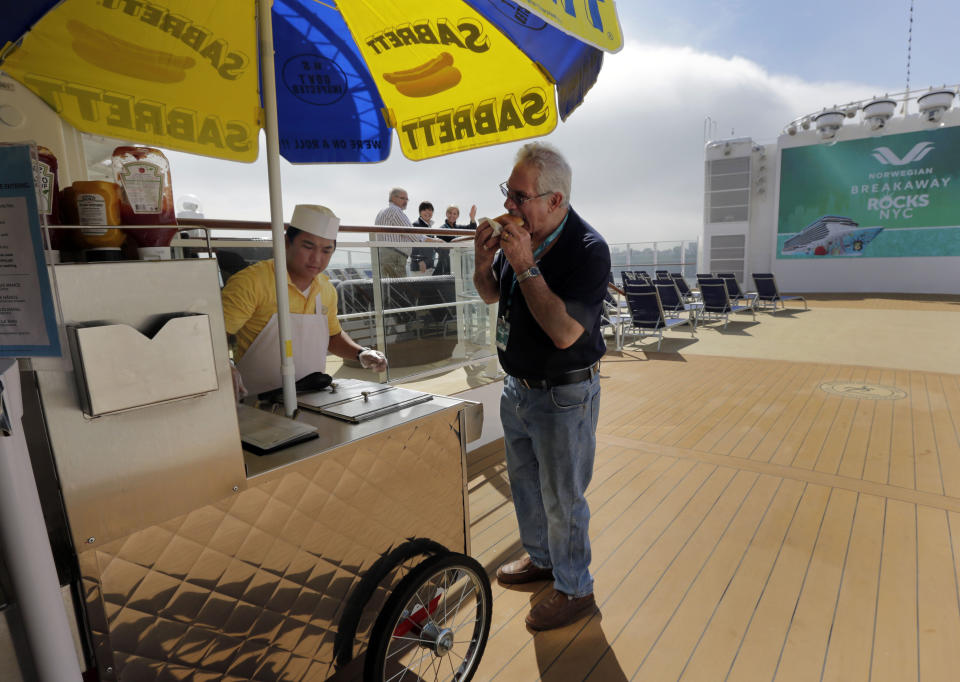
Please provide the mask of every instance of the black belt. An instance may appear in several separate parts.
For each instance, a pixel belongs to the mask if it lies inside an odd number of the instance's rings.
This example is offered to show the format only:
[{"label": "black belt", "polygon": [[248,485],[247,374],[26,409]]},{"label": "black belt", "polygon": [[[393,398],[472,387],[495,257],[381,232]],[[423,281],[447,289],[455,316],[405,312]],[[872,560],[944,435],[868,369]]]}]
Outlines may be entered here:
[{"label": "black belt", "polygon": [[529,389],[547,389],[553,387],[572,384],[590,380],[599,373],[600,362],[596,362],[593,366],[587,368],[571,371],[558,376],[545,379],[538,379],[514,377],[519,383]]}]

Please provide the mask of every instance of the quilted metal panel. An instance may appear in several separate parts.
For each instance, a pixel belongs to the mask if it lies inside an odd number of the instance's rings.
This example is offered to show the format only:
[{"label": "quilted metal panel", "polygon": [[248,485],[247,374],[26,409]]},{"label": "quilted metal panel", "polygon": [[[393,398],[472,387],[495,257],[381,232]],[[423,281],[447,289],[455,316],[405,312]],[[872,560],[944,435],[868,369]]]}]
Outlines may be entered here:
[{"label": "quilted metal panel", "polygon": [[[134,682],[146,680],[324,680],[334,673],[334,641],[347,599],[373,562],[410,537],[428,538],[456,551],[465,550],[464,485],[458,411],[449,410],[316,456],[254,480],[240,493],[79,555],[89,621],[102,678]],[[397,579],[396,571],[376,591],[361,619],[354,645],[354,656],[364,653],[374,617]]]}]

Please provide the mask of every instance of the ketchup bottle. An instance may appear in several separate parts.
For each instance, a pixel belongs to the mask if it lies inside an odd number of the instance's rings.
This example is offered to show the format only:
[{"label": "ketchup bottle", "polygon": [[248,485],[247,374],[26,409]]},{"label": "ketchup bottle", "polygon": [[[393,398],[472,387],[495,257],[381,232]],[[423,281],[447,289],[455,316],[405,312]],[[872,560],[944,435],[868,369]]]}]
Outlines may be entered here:
[{"label": "ketchup bottle", "polygon": [[169,162],[161,150],[149,147],[121,146],[113,150],[112,163],[117,184],[123,188],[120,211],[123,225],[152,225],[175,226],[155,229],[131,229],[125,231],[137,245],[140,258],[146,260],[165,260],[170,258],[170,244],[177,231]]}]

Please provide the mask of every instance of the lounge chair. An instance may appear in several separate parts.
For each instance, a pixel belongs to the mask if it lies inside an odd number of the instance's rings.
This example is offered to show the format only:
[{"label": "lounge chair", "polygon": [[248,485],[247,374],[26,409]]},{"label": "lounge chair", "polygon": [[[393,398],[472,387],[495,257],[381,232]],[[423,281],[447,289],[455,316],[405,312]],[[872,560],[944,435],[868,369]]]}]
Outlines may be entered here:
[{"label": "lounge chair", "polygon": [[673,318],[680,317],[683,313],[687,313],[691,323],[695,329],[697,322],[696,316],[703,303],[689,303],[685,301],[675,282],[670,278],[654,280],[653,284],[659,296],[665,315]]},{"label": "lounge chair", "polygon": [[625,291],[610,281],[608,285],[608,289],[604,301],[601,316],[601,328],[610,326],[613,332],[617,350],[622,349],[622,335],[624,326],[629,323],[630,319],[629,311],[626,302],[622,300]]},{"label": "lounge chair", "polygon": [[732,302],[736,303],[740,300],[746,301],[744,304],[753,305],[757,295],[756,292],[745,293],[741,289],[734,273],[717,273],[717,277],[724,280],[727,286],[729,296]]},{"label": "lounge chair", "polygon": [[725,280],[718,278],[700,280],[700,289],[704,305],[698,315],[700,319],[723,319],[725,330],[729,321],[729,315],[736,312],[749,311],[755,320],[755,313],[752,305],[737,305],[731,301]]},{"label": "lounge chair", "polygon": [[633,281],[645,283],[649,283],[649,277],[645,271],[637,271],[623,270],[621,273],[622,282],[625,288],[628,282],[633,282]]},{"label": "lounge chair", "polygon": [[669,271],[663,270],[655,270],[655,279],[666,279],[670,277]]},{"label": "lounge chair", "polygon": [[773,273],[754,273],[753,277],[757,290],[757,305],[762,309],[768,309],[772,312],[777,312],[777,303],[778,301],[785,310],[785,301],[790,300],[802,300],[804,305],[804,310],[808,309],[807,303],[805,297],[798,295],[782,295],[779,291]]},{"label": "lounge chair", "polygon": [[685,300],[690,301],[697,300],[700,296],[694,293],[689,287],[681,273],[670,273],[670,276],[676,284],[678,289]]},{"label": "lounge chair", "polygon": [[689,318],[669,318],[665,315],[655,286],[631,282],[624,288],[630,310],[630,319],[624,330],[624,336],[632,331],[638,339],[648,336],[658,336],[657,351],[659,351],[662,343],[663,330],[683,324],[689,324],[691,328],[691,335],[695,335],[695,327]]}]

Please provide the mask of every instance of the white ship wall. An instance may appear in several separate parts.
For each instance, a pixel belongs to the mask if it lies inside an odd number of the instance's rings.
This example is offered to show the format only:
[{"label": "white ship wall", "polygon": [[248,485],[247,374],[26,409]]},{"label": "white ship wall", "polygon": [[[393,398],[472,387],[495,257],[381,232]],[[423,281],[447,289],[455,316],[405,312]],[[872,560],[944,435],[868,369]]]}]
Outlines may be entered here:
[{"label": "white ship wall", "polygon": [[[796,135],[781,135],[775,143],[761,144],[749,138],[713,141],[707,144],[705,151],[706,169],[705,221],[698,272],[724,272],[710,265],[716,260],[710,248],[715,236],[742,235],[745,242],[743,284],[750,290],[754,289],[751,275],[755,272],[774,272],[781,291],[799,293],[913,293],[960,294],[960,257],[832,258],[776,259],[781,161],[781,150],[802,146],[826,144],[811,124],[810,130],[799,130]],[[750,162],[750,198],[747,221],[710,221],[710,161],[724,158],[748,158]],[[940,122],[932,124],[917,114],[908,115],[896,114],[878,135],[856,119],[848,120],[833,139],[839,142],[873,137],[880,144],[884,136],[960,125],[960,110],[956,106],[944,114]],[[916,111],[916,102],[910,102],[910,109]],[[959,214],[955,224],[960,225]]]}]

